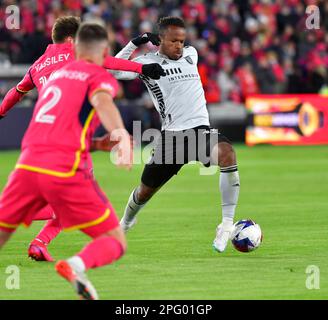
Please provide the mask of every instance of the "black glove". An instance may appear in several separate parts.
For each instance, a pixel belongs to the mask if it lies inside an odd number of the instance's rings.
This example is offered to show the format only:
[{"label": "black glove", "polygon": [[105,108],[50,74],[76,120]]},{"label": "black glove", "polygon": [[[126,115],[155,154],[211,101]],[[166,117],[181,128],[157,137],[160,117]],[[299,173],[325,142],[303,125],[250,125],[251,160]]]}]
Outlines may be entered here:
[{"label": "black glove", "polygon": [[144,64],[142,67],[142,74],[153,79],[157,79],[156,80],[160,79],[161,76],[166,76],[166,74],[163,68],[157,63],[152,63],[150,64]]},{"label": "black glove", "polygon": [[0,116],[0,120],[5,117],[1,115]]},{"label": "black glove", "polygon": [[147,32],[131,40],[131,41],[135,46],[139,46],[146,43],[150,41],[153,45],[159,46],[160,42],[160,39],[158,35],[156,34],[151,33]]}]

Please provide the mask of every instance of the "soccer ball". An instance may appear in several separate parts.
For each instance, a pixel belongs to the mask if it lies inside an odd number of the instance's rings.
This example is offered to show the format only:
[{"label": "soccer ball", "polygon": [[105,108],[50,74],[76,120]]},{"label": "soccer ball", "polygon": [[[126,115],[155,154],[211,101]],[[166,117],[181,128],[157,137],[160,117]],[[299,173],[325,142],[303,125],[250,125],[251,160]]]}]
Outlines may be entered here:
[{"label": "soccer ball", "polygon": [[253,221],[248,219],[238,221],[234,225],[234,229],[232,233],[231,238],[232,243],[236,250],[243,252],[249,252],[254,250],[258,248],[262,242],[263,236],[260,226]]}]

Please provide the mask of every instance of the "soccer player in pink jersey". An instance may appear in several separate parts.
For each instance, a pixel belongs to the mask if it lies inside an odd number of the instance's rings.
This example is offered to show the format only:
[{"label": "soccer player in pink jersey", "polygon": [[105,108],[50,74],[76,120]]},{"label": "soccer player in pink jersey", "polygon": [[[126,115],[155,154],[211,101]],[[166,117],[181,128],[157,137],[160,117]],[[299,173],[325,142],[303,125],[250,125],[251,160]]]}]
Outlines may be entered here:
[{"label": "soccer player in pink jersey", "polygon": [[[9,110],[28,92],[36,87],[39,92],[47,82],[52,73],[74,60],[73,42],[80,23],[80,18],[72,16],[65,16],[57,19],[52,30],[52,34],[53,44],[49,45],[44,53],[28,70],[22,81],[8,92],[0,106],[0,117],[4,117]],[[54,211],[50,206],[44,206],[34,217],[35,220],[48,220],[44,227],[28,247],[28,256],[37,261],[52,261],[54,260],[49,253],[46,246],[60,233],[61,227]],[[107,55],[104,60],[103,67],[107,69],[127,71],[133,71],[157,79],[162,75],[165,75],[161,67],[157,64],[142,64],[117,58]],[[90,147],[91,151],[98,150],[109,151],[117,142],[110,140],[109,134],[99,138],[94,138]]]},{"label": "soccer player in pink jersey", "polygon": [[119,158],[118,165],[130,169],[132,165],[132,150],[129,133],[125,130],[120,114],[113,101],[118,88],[117,80],[102,68],[104,58],[108,50],[108,40],[106,30],[98,24],[81,24],[77,35],[76,46],[77,61],[73,61],[53,74],[41,91],[29,126],[22,141],[22,152],[0,199],[0,248],[5,244],[12,234],[21,223],[30,224],[36,212],[48,204],[53,208],[62,227],[67,230],[80,230],[92,238],[92,241],[74,256],[57,262],[56,269],[61,276],[71,283],[79,296],[83,299],[91,300],[98,299],[97,292],[84,273],[89,269],[99,267],[112,263],[121,257],[126,249],[126,241],[114,210],[109,201],[97,185],[92,173],[92,163],[89,151],[94,131],[100,121],[117,142]]}]

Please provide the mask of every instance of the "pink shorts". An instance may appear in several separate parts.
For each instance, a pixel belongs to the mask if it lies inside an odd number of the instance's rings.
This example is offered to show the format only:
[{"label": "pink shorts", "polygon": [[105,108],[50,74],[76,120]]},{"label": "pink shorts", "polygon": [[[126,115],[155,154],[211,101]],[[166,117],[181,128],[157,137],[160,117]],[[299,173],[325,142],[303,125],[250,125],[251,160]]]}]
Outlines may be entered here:
[{"label": "pink shorts", "polygon": [[[114,229],[119,225],[118,219],[114,210],[106,196],[99,187],[92,175],[87,172],[81,171],[77,171],[74,177],[66,178],[60,178],[52,176],[20,169],[16,169],[10,176],[7,184],[0,198],[0,229],[8,232],[12,232],[22,223],[28,226],[34,220],[40,218],[40,209],[44,210],[44,213],[50,212],[52,208],[64,230],[72,230],[81,229],[91,236],[95,237]],[[49,204],[51,208],[45,206]]]},{"label": "pink shorts", "polygon": [[33,216],[33,220],[48,220],[55,219],[56,217],[54,210],[52,209],[50,205],[46,205],[45,207],[40,210]]}]

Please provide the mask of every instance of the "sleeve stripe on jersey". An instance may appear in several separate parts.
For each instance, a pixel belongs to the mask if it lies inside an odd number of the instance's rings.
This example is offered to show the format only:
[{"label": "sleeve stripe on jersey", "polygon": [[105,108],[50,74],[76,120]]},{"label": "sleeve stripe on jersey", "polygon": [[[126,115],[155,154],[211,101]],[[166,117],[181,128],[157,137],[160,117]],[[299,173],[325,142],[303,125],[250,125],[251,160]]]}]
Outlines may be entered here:
[{"label": "sleeve stripe on jersey", "polygon": [[25,91],[18,88],[18,86],[16,86],[16,91],[20,92],[18,93],[23,93],[24,94],[29,92],[30,91]]}]

